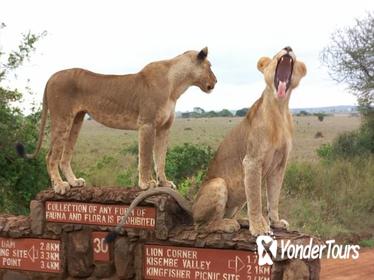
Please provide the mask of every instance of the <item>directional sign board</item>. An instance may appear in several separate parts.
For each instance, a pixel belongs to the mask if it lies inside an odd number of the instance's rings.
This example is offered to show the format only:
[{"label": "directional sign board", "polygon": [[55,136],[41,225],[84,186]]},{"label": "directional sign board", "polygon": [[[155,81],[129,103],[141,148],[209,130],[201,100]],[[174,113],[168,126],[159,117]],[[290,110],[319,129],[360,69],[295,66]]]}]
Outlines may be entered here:
[{"label": "directional sign board", "polygon": [[151,245],[145,245],[144,252],[144,279],[165,279],[170,280],[174,279],[223,280],[260,280],[270,280],[271,274],[271,266],[258,266],[257,254],[247,251],[216,249],[209,249]]},{"label": "directional sign board", "polygon": [[[56,222],[71,223],[110,226],[115,226],[120,222],[121,218],[125,213],[128,207],[125,205],[113,205],[89,203],[73,202],[47,201],[45,204],[45,212],[46,220],[50,222]],[[152,207],[136,207],[126,221],[125,226],[128,227],[150,229],[155,229],[156,209]]]},{"label": "directional sign board", "polygon": [[20,239],[0,238],[0,268],[11,269],[24,270],[42,272],[53,272],[58,273],[62,272],[61,267],[61,260],[60,256],[61,244],[59,240],[43,239],[36,239],[26,238]]}]

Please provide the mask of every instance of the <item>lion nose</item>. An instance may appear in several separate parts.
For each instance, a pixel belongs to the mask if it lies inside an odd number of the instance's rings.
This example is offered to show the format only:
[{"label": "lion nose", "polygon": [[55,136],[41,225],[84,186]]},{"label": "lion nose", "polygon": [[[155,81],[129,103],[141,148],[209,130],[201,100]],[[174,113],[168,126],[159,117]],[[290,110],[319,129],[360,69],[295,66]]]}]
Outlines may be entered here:
[{"label": "lion nose", "polygon": [[293,51],[291,47],[289,46],[285,47],[284,50],[286,50],[288,52],[292,52]]},{"label": "lion nose", "polygon": [[214,89],[214,85],[208,85],[207,89],[208,87],[208,90],[213,90]]}]

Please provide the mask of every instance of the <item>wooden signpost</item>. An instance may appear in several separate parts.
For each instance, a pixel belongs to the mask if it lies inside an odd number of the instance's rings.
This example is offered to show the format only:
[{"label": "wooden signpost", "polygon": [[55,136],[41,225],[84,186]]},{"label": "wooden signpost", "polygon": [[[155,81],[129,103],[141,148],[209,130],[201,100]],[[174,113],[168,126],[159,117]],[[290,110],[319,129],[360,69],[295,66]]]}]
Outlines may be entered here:
[{"label": "wooden signpost", "polygon": [[0,268],[34,271],[41,272],[52,272],[57,273],[61,272],[61,259],[60,255],[61,245],[59,240],[23,238],[22,239],[0,238]]},{"label": "wooden signpost", "polygon": [[154,245],[144,245],[144,258],[143,262],[144,274],[144,279],[161,279],[170,280],[174,279],[223,280],[260,280],[270,280],[271,270],[271,266],[259,266],[257,256],[254,252],[247,251],[216,249],[210,249],[166,246]]},{"label": "wooden signpost", "polygon": [[[258,266],[256,238],[249,233],[248,224],[242,223],[240,231],[228,234],[218,232],[210,233],[196,231],[190,218],[178,205],[174,200],[162,195],[150,198],[140,206],[134,209],[126,222],[126,227],[110,245],[105,242],[105,237],[118,223],[140,191],[131,189],[115,188],[76,188],[62,197],[51,190],[46,190],[38,194],[30,206],[30,216],[17,216],[6,214],[0,214],[0,279],[96,279],[165,280],[176,279],[219,280],[282,280],[285,275],[293,275],[294,279],[319,280],[320,260],[273,259],[273,266]],[[311,237],[297,232],[279,231],[274,233],[279,240],[289,240],[293,244],[301,245],[309,243]],[[318,240],[314,238],[316,245]]]},{"label": "wooden signpost", "polygon": [[[50,222],[69,223],[108,226],[116,226],[119,222],[129,206],[123,205],[113,205],[92,203],[72,202],[50,201],[46,201],[45,206],[45,213],[46,221]],[[152,207],[136,207],[131,214],[125,224],[126,227],[149,229],[154,229],[156,222],[156,210]]]}]

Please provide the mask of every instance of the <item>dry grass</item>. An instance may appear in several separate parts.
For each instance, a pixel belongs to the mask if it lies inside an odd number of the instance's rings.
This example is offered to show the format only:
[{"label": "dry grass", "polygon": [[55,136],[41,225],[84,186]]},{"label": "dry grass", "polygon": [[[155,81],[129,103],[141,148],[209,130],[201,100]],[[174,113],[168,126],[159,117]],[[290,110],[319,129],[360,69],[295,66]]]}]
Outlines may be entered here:
[{"label": "dry grass", "polygon": [[[353,130],[359,127],[360,121],[359,117],[351,117],[347,115],[339,115],[331,117],[326,117],[323,122],[318,121],[317,117],[313,116],[303,117],[294,117],[295,128],[294,141],[294,145],[291,155],[291,161],[295,160],[300,161],[312,161],[318,159],[315,150],[322,144],[331,142],[335,136],[345,131]],[[103,126],[93,121],[85,121],[83,128],[80,134],[73,162],[80,168],[84,169],[95,163],[97,158],[107,155],[118,157],[121,150],[130,145],[137,142],[137,133],[134,131],[128,131],[112,129]],[[180,145],[184,143],[207,144],[215,150],[228,131],[239,122],[241,118],[205,118],[200,119],[176,119],[171,131],[170,140],[170,146]],[[323,134],[324,138],[313,138],[317,131]]]},{"label": "dry grass", "polygon": [[302,231],[318,235],[327,238],[334,238],[342,240],[349,240],[372,237],[374,236],[374,219],[372,219],[374,208],[374,191],[373,187],[374,177],[374,156],[368,156],[364,158],[352,158],[349,160],[339,160],[328,162],[321,161],[317,162],[290,163],[288,166],[282,191],[282,198],[280,204],[280,208],[281,216],[286,217],[290,222],[292,228],[296,228]]},{"label": "dry grass", "polygon": [[[360,126],[360,117],[352,117],[348,115],[335,115],[337,116],[325,117],[323,122],[319,121],[316,116],[300,117],[294,117],[295,130],[294,137],[294,145],[291,154],[291,160],[304,161],[314,161],[318,159],[315,150],[321,146],[322,144],[331,143],[335,137],[343,132],[355,130]],[[321,132],[323,136],[322,138],[316,138],[314,137],[317,132]]]}]

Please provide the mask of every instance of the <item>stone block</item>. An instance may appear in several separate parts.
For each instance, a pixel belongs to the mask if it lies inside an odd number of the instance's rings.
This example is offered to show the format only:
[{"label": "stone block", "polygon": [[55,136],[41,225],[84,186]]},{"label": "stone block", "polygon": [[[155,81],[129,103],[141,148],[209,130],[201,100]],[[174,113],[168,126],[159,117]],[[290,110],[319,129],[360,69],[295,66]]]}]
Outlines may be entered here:
[{"label": "stone block", "polygon": [[103,263],[95,263],[95,268],[93,274],[93,276],[98,277],[96,278],[100,279],[108,278],[113,275],[114,271],[114,268],[112,263],[110,262],[105,263],[105,262]]},{"label": "stone block", "polygon": [[3,275],[2,280],[31,280],[32,278],[23,273],[15,271],[8,270],[10,271],[6,271]]},{"label": "stone block", "polygon": [[94,269],[93,258],[93,254],[91,240],[91,229],[86,229],[76,232],[72,232],[68,233],[67,256],[66,255],[67,263],[67,267],[69,275],[73,277],[87,277],[91,275]]},{"label": "stone block", "polygon": [[43,232],[44,224],[45,220],[44,211],[44,206],[42,202],[36,200],[32,200],[30,203],[30,212],[31,226],[31,230],[33,234],[37,235],[41,235]]},{"label": "stone block", "polygon": [[114,246],[114,260],[116,272],[117,276],[121,279],[131,279],[135,273],[134,268],[134,253],[135,243],[129,241],[129,239],[125,237],[120,237],[116,239]]}]

